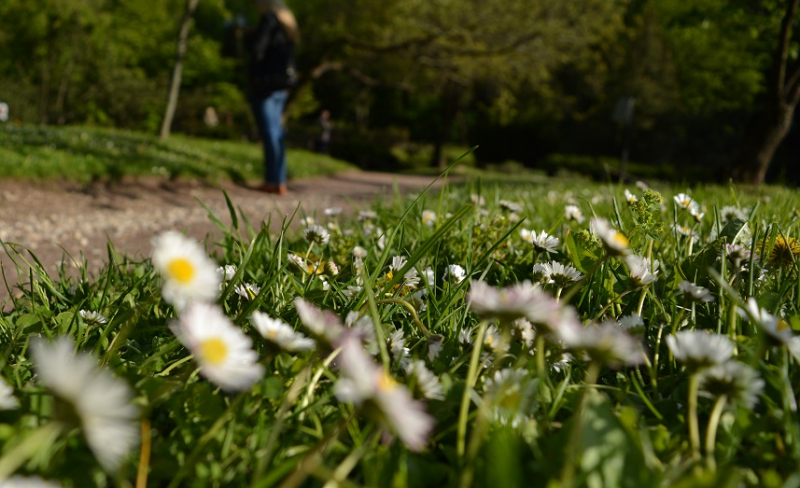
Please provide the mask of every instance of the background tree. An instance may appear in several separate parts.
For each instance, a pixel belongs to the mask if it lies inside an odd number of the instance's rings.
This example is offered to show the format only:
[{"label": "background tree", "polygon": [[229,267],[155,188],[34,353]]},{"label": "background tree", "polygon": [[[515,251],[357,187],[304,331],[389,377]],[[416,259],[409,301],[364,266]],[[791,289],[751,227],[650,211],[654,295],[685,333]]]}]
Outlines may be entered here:
[{"label": "background tree", "polygon": [[165,112],[160,131],[160,136],[163,140],[168,137],[170,133],[175,112],[177,105],[182,76],[184,60],[187,48],[187,42],[194,14],[199,0],[187,0],[183,16],[181,20],[176,46],[176,55],[169,88]]},{"label": "background tree", "polygon": [[765,92],[761,102],[746,131],[743,146],[734,171],[734,176],[741,181],[757,184],[763,183],[776,151],[788,133],[791,127],[797,105],[800,100],[800,62],[796,37],[793,33],[798,20],[798,6],[800,0],[786,0],[773,7],[772,12],[783,6],[783,13],[771,62],[771,66],[766,78]]}]

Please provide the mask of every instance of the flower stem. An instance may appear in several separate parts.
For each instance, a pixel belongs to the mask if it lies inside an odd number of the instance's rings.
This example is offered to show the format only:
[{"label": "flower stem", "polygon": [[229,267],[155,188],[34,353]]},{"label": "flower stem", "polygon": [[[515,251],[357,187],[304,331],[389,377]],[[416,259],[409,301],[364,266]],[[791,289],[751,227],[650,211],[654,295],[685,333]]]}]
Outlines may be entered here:
[{"label": "flower stem", "polygon": [[716,467],[715,456],[714,458],[716,439],[716,435],[720,419],[727,401],[727,396],[723,394],[718,397],[715,403],[710,416],[707,428],[705,444],[705,448],[708,464],[712,471],[715,471]]},{"label": "flower stem", "polygon": [[641,317],[644,302],[647,292],[647,286],[643,287],[637,308],[637,315]]},{"label": "flower stem", "polygon": [[536,352],[535,356],[537,372],[540,382],[552,389],[552,385],[547,370],[546,361],[545,336],[541,333],[536,333]]},{"label": "flower stem", "polygon": [[588,396],[594,389],[600,370],[600,363],[593,361],[589,365],[585,378],[585,387],[578,402],[574,415],[574,423],[569,437],[561,479],[561,486],[568,487],[572,487],[575,474],[575,466],[579,459],[580,453],[580,444],[582,435],[583,419],[583,414]]},{"label": "flower stem", "polygon": [[487,325],[487,321],[481,321],[479,325],[471,356],[469,368],[463,393],[460,407],[457,437],[457,454],[459,458],[463,458],[465,453],[467,423],[469,411],[470,391],[474,386],[477,379],[477,373],[479,361]]},{"label": "flower stem", "polygon": [[688,393],[688,423],[690,442],[692,451],[692,455],[695,460],[700,459],[700,440],[697,409],[699,382],[699,378],[697,373],[693,373],[689,376]]}]

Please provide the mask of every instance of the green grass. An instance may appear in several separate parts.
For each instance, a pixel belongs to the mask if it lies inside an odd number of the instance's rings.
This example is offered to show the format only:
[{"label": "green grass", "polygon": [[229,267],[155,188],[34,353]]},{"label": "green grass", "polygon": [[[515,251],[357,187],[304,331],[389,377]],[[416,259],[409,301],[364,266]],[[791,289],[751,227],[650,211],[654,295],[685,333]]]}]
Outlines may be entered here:
[{"label": "green grass", "polygon": [[[775,242],[800,235],[800,195],[785,188],[691,187],[658,186],[659,193],[632,189],[639,202],[627,204],[622,186],[558,180],[500,183],[477,179],[415,198],[376,198],[373,217],[349,218],[316,214],[316,221],[330,231],[330,239],[311,243],[287,226],[278,234],[237,214],[232,229],[219,224],[222,237],[204,244],[214,266],[231,264],[238,269],[224,288],[209,284],[215,307],[249,340],[265,376],[239,393],[226,393],[204,374],[203,351],[183,345],[169,327],[184,315],[163,296],[165,279],[149,260],[133,261],[109,249],[110,264],[94,278],[65,264],[54,277],[33,261],[32,283],[25,282],[0,320],[0,376],[11,385],[21,407],[0,414],[0,472],[42,476],[70,487],[131,486],[145,473],[150,486],[545,487],[793,487],[800,476],[800,415],[795,407],[800,373],[800,246],[773,255]],[[65,336],[98,358],[97,363],[129,385],[150,437],[143,452],[132,448],[117,471],[104,472],[91,452],[73,411],[56,402],[28,348],[35,338],[55,339]],[[369,368],[383,368],[393,381],[381,376],[360,385],[361,390],[410,393],[436,424],[417,453],[400,441],[384,412],[406,400],[351,402],[342,379],[352,375],[340,341],[312,331],[331,331],[352,312],[357,312]],[[721,337],[733,346],[727,364],[751,372],[750,382],[722,395],[706,382],[693,391],[695,373],[672,355],[666,338],[690,329]],[[481,316],[468,295],[477,279],[499,288],[539,279],[541,286],[535,341],[507,316]],[[659,260],[656,280],[643,286],[633,278],[630,263],[608,251],[588,229],[591,215],[603,217],[629,237],[629,252]],[[258,310],[315,339],[315,351],[282,351],[254,327],[250,317]],[[587,278],[565,287],[536,277],[534,264],[574,265]],[[761,256],[734,266],[721,255],[726,244],[738,244]],[[705,287],[714,301],[693,304],[679,289],[684,279]],[[558,238],[550,253],[539,251],[523,238],[522,228]],[[330,312],[323,327],[299,314],[296,297]],[[687,190],[706,214],[698,219],[677,206],[672,196]],[[404,369],[404,359],[421,360],[431,374],[424,383]],[[751,297],[765,310],[760,317],[736,312]],[[81,319],[79,310],[98,311],[109,319],[106,325]],[[564,220],[565,205],[578,205],[587,221]],[[450,265],[462,266],[467,278],[460,282],[443,278]],[[644,325],[624,330],[616,320],[639,314]],[[745,218],[725,221],[724,206],[736,206]],[[617,333],[590,342],[601,322]],[[754,388],[757,402],[744,406],[741,390]],[[423,397],[432,382],[441,385],[441,397]],[[236,294],[235,285],[258,285],[259,292]],[[32,260],[25,250],[9,250],[15,261]],[[422,278],[430,267],[434,281],[412,282],[414,271]],[[673,224],[686,225],[696,238],[680,235]],[[768,333],[771,316],[780,333],[783,341]],[[429,356],[429,345],[442,341],[439,356]],[[413,409],[406,409],[392,417],[398,426]],[[357,245],[367,254],[360,264],[353,255]],[[564,323],[569,315],[580,321],[570,330]]]},{"label": "green grass", "polygon": [[[164,141],[147,134],[103,128],[85,127],[19,126],[9,124],[0,127],[0,177],[20,178],[38,180],[58,178],[85,183],[94,180],[113,180],[136,175],[155,175],[172,178],[185,177],[206,180],[229,179],[235,181],[254,181],[262,178],[263,158],[260,146],[252,143],[193,138],[175,135]],[[287,157],[289,178],[304,178],[334,173],[356,167],[344,161],[300,149],[289,149]]]}]

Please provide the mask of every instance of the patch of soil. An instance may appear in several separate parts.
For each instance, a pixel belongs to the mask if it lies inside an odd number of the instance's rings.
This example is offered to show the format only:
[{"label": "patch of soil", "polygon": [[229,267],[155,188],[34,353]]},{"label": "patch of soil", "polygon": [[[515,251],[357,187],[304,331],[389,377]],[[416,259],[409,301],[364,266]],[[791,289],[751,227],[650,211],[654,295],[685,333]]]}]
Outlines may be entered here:
[{"label": "patch of soil", "polygon": [[[290,182],[288,196],[271,195],[229,182],[207,185],[194,181],[169,181],[155,177],[131,178],[111,184],[100,183],[84,188],[74,183],[57,181],[40,183],[0,179],[0,239],[6,244],[19,244],[34,254],[51,274],[66,255],[72,256],[80,263],[81,252],[87,259],[90,273],[96,272],[107,260],[106,246],[109,239],[120,253],[133,257],[148,257],[151,251],[151,237],[165,230],[177,230],[199,239],[215,235],[218,231],[199,202],[203,201],[226,225],[231,222],[222,190],[226,191],[234,205],[242,210],[254,227],[271,218],[274,229],[299,206],[305,214],[320,213],[327,207],[340,207],[350,211],[378,198],[390,198],[395,186],[403,192],[424,189],[434,178],[383,173],[353,171],[334,175]],[[0,257],[7,279],[12,283],[26,283],[26,277],[17,277],[11,258],[4,249]],[[0,295],[7,295],[3,288]]]}]

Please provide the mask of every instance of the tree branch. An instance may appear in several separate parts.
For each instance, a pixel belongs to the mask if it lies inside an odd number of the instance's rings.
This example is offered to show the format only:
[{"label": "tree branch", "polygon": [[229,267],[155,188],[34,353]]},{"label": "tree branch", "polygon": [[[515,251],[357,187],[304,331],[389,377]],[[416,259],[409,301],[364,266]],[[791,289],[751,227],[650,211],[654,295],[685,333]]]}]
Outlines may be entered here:
[{"label": "tree branch", "polygon": [[[785,90],[790,93],[794,91],[799,84],[800,86],[800,58],[793,63],[793,64],[788,70],[787,74],[788,76],[788,80],[785,84]],[[788,98],[791,99],[791,96]]]},{"label": "tree branch", "polygon": [[788,54],[791,37],[792,24],[796,15],[800,0],[787,0],[785,13],[781,23],[778,48],[776,54],[776,78],[773,82],[778,94],[779,98],[783,98],[785,91],[785,83],[788,58]]},{"label": "tree branch", "polygon": [[350,45],[357,48],[379,53],[385,53],[404,50],[413,47],[424,46],[429,44],[435,40],[438,36],[431,34],[424,37],[408,39],[394,44],[390,44],[382,46],[363,41],[360,39],[350,36],[346,36],[342,39]]}]

